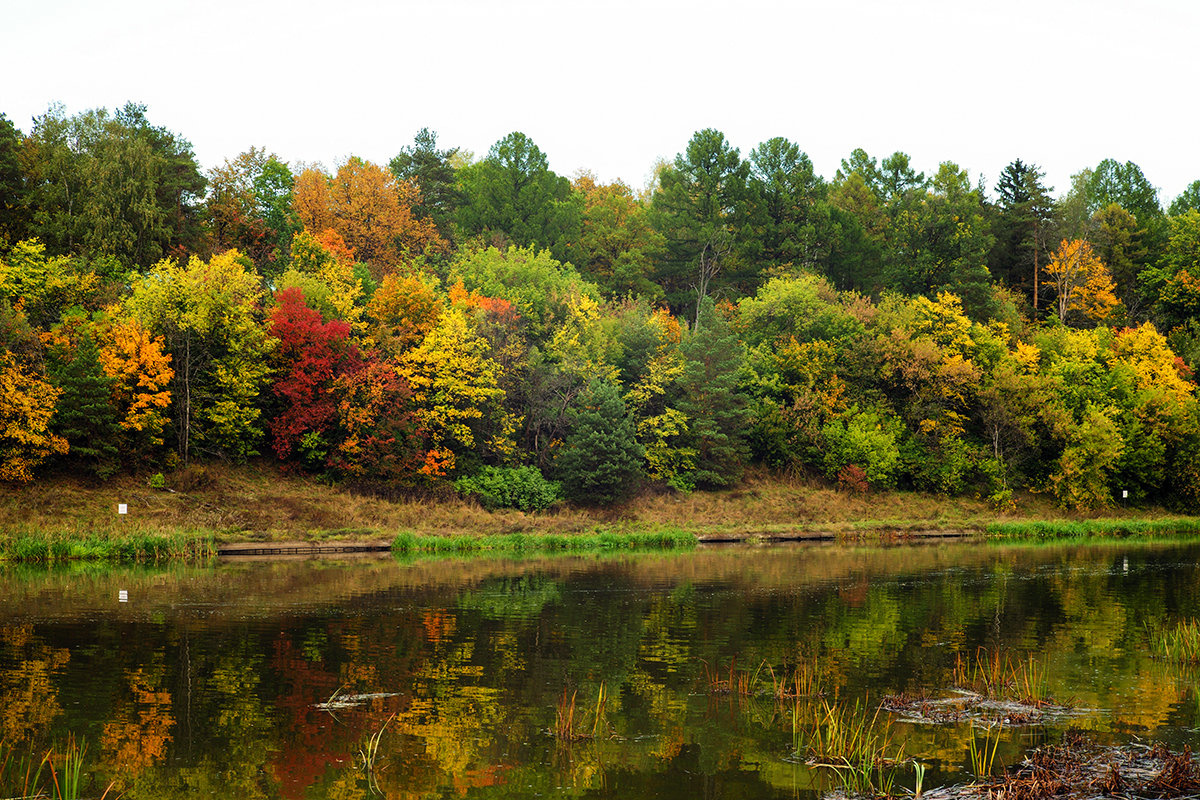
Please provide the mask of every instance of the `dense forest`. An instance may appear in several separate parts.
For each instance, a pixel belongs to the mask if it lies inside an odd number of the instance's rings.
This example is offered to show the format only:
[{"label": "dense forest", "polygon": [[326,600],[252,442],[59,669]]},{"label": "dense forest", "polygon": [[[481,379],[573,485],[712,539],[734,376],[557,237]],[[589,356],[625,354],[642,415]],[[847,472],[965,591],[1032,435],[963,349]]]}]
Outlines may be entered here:
[{"label": "dense forest", "polygon": [[854,149],[831,178],[820,176],[797,143],[774,137],[742,156],[718,130],[700,130],[644,189],[554,174],[544,153],[522,133],[507,134],[482,157],[440,146],[435,133],[424,129],[385,166],[353,157],[333,170],[290,164],[257,147],[204,172],[182,135],[152,125],[142,105],[70,114],[55,104],[24,133],[0,114],[0,481],[25,482],[55,471],[154,474],[198,460],[270,457],[290,471],[366,485],[457,489],[496,504],[538,509],[558,499],[600,505],[646,489],[687,492],[735,485],[748,464],[821,476],[851,492],[896,488],[984,496],[1005,508],[1018,490],[1047,491],[1066,507],[1101,507],[1123,499],[1194,508],[1200,501],[1200,409],[1192,371],[1200,365],[1200,179],[1166,207],[1136,164],[1108,160],[1081,170],[1056,198],[1036,165],[1014,159],[991,188],[948,161],[927,176],[902,151],[880,159]]}]

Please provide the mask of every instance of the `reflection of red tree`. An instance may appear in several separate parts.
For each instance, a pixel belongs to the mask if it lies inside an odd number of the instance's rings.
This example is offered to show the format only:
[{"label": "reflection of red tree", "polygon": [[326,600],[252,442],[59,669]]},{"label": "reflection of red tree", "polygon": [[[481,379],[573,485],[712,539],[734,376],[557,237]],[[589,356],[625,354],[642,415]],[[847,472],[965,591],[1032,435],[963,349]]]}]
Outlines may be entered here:
[{"label": "reflection of red tree", "polygon": [[[366,736],[377,731],[394,712],[403,717],[411,707],[411,694],[399,695],[412,685],[413,670],[426,660],[429,647],[425,640],[426,630],[418,616],[407,617],[400,627],[369,618],[342,619],[328,623],[322,635],[332,646],[323,650],[341,655],[336,663],[314,653],[308,653],[292,638],[305,633],[282,632],[274,643],[271,668],[278,677],[279,692],[276,701],[280,748],[271,761],[271,769],[280,786],[280,795],[288,800],[298,799],[330,769],[350,766]],[[374,698],[361,705],[336,711],[336,716],[314,706],[328,700],[335,694],[398,693],[392,696]]]},{"label": "reflection of red tree", "polygon": [[838,596],[846,605],[852,608],[859,608],[865,603],[869,590],[870,586],[869,582],[865,580],[860,580],[848,587],[840,587],[838,590]]},{"label": "reflection of red tree", "polygon": [[290,800],[302,798],[306,788],[313,784],[331,765],[340,765],[351,750],[350,741],[355,736],[353,732],[335,725],[328,713],[314,708],[314,704],[329,698],[339,687],[338,675],[327,670],[324,663],[309,661],[287,634],[281,634],[275,643],[271,666],[280,679],[281,691],[276,700],[276,705],[279,710],[280,748],[271,761],[271,768],[279,784],[281,796]]}]

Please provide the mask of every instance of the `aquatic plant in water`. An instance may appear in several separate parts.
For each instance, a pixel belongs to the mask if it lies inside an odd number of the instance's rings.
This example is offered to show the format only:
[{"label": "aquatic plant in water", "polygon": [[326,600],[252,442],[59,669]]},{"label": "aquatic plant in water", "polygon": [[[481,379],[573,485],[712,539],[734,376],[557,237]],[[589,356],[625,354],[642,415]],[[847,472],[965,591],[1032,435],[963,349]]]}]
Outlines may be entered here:
[{"label": "aquatic plant in water", "polygon": [[1154,655],[1167,661],[1179,663],[1200,663],[1200,622],[1194,619],[1182,621],[1170,629],[1151,632],[1151,648]]},{"label": "aquatic plant in water", "polygon": [[594,709],[590,733],[577,727],[576,701],[578,690],[571,691],[569,698],[565,688],[556,707],[556,718],[554,734],[558,740],[565,742],[596,738],[602,726],[607,726],[607,717],[606,712],[608,699],[605,684],[601,682],[598,693]]},{"label": "aquatic plant in water", "polygon": [[997,750],[1002,737],[1002,724],[993,726],[989,725],[984,728],[984,735],[981,744],[972,727],[971,735],[968,741],[971,773],[979,779],[987,779],[992,773],[995,762]]},{"label": "aquatic plant in water", "polygon": [[1015,700],[1027,705],[1042,706],[1051,702],[1044,666],[1032,654],[1014,660],[1012,654],[997,650],[990,650],[980,647],[972,655],[957,654],[952,678],[956,686],[989,698],[998,699],[1003,698]]},{"label": "aquatic plant in water", "polygon": [[710,694],[730,694],[738,696],[751,696],[756,694],[762,669],[766,665],[765,661],[752,673],[745,669],[736,669],[736,656],[731,662],[728,669],[728,677],[723,677],[723,672],[719,666],[712,666],[706,661],[701,660],[704,667],[704,680],[706,691]]},{"label": "aquatic plant in water", "polygon": [[[890,796],[903,759],[903,746],[893,746],[891,716],[886,714],[881,720],[878,706],[871,714],[865,701],[857,701],[851,706],[824,700],[820,709],[820,718],[809,734],[807,752],[809,763],[830,769],[835,775],[839,784],[848,792],[870,796]],[[794,736],[798,736],[797,724],[793,716]]]}]

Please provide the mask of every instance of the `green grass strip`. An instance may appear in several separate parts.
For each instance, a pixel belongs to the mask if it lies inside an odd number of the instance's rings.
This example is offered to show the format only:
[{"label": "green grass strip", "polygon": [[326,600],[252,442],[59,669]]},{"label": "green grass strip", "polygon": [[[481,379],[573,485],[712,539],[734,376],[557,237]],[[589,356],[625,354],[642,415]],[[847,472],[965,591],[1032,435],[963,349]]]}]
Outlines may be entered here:
[{"label": "green grass strip", "polygon": [[181,534],[173,535],[147,534],[118,539],[21,536],[0,542],[0,561],[19,563],[36,563],[47,564],[71,561],[106,561],[133,562],[204,558],[216,555],[216,549],[214,537],[203,534]]},{"label": "green grass strip", "polygon": [[515,533],[479,536],[422,536],[406,531],[399,533],[392,542],[392,552],[398,555],[417,553],[442,553],[509,552],[513,553],[675,549],[693,548],[697,542],[696,535],[680,530],[667,529],[650,532],[603,532],[576,535]]},{"label": "green grass strip", "polygon": [[1200,534],[1200,520],[1191,516],[1150,520],[1136,519],[1111,519],[997,522],[989,523],[985,530],[989,537],[1012,539],[1074,539],[1096,537],[1167,536],[1186,534]]}]

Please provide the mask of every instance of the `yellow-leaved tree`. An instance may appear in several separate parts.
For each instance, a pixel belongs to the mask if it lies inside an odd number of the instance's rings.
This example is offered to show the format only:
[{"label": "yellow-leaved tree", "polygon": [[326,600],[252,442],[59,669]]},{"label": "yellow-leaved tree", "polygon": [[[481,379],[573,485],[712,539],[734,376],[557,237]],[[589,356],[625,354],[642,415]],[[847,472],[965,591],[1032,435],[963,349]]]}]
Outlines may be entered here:
[{"label": "yellow-leaved tree", "polygon": [[260,321],[263,290],[260,276],[249,269],[251,262],[234,249],[204,261],[194,256],[184,266],[166,259],[134,281],[130,295],[124,302],[122,312],[159,337],[172,359],[171,408],[178,452],[183,461],[200,452],[242,460],[257,452],[255,447],[262,434],[258,396],[272,371],[267,356],[275,344]]},{"label": "yellow-leaved tree", "polygon": [[495,459],[506,459],[516,447],[512,439],[518,421],[503,410],[503,391],[498,384],[498,366],[490,356],[488,342],[473,329],[464,309],[454,305],[441,314],[436,325],[419,345],[407,352],[400,363],[400,375],[408,381],[413,393],[412,400],[419,422],[427,437],[425,465],[419,471],[429,478],[443,477],[466,465],[459,462],[467,455],[489,456]]},{"label": "yellow-leaved tree", "polygon": [[1056,290],[1058,317],[1066,324],[1069,315],[1082,317],[1088,324],[1096,324],[1110,317],[1120,304],[1115,294],[1115,286],[1107,268],[1095,253],[1087,241],[1078,239],[1069,241],[1064,239],[1044,270]]},{"label": "yellow-leaved tree", "polygon": [[65,454],[68,449],[66,440],[51,433],[49,427],[60,391],[51,385],[34,365],[24,362],[11,352],[2,352],[0,356],[0,480],[14,482],[32,481],[34,469],[50,456]]}]

